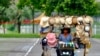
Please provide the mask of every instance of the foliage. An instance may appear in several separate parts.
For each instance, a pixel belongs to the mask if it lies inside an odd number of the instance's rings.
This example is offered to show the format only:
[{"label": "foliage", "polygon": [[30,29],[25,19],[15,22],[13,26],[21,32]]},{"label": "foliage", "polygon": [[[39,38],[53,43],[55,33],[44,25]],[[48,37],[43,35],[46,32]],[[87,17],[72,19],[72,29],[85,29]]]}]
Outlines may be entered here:
[{"label": "foliage", "polygon": [[3,23],[7,21],[9,21],[9,19],[7,17],[5,13],[5,7],[0,6],[0,23],[3,22]]},{"label": "foliage", "polygon": [[46,15],[50,15],[53,11],[59,12],[57,13],[62,12],[66,15],[66,14],[69,15],[95,15],[97,12],[97,6],[95,0],[31,0],[32,4],[34,7],[34,8],[43,10],[48,14]]},{"label": "foliage", "polygon": [[17,3],[17,7],[21,9],[25,6],[28,5],[26,6],[30,6],[31,3],[30,0],[19,0],[18,5]]},{"label": "foliage", "polygon": [[6,15],[10,20],[11,21],[15,19],[16,19],[18,12],[18,7],[17,9],[16,5],[10,5],[5,11]]},{"label": "foliage", "polygon": [[63,12],[68,15],[94,15],[98,12],[96,12],[97,7],[96,9],[96,4],[94,0],[65,0],[61,2],[57,5],[59,6],[55,8],[57,9],[55,10]]},{"label": "foliage", "polygon": [[97,7],[98,11],[97,9],[97,15],[100,15],[100,2],[97,2]]},{"label": "foliage", "polygon": [[25,6],[22,8],[22,19],[32,19],[32,10],[29,8],[31,7]]},{"label": "foliage", "polygon": [[11,3],[10,4],[11,0],[0,0],[0,6],[7,7],[5,8],[9,7],[9,6]]},{"label": "foliage", "polygon": [[6,8],[8,8],[10,4],[10,1],[12,0],[0,0],[0,23],[3,22],[3,23],[7,21],[9,21],[9,20],[6,15],[5,12]]},{"label": "foliage", "polygon": [[55,12],[59,14],[59,13],[63,13],[65,15],[93,15],[97,14],[98,10],[97,9],[97,5],[95,1],[96,0],[20,0],[18,6],[19,4],[20,9],[21,8],[27,5],[31,7],[33,6],[33,8],[44,12],[45,10],[46,14],[47,15],[51,15],[52,12]]},{"label": "foliage", "polygon": [[32,12],[30,8],[26,6],[25,6],[21,9],[17,9],[19,8],[15,5],[11,5],[10,7],[5,10],[6,15],[10,20],[10,21],[14,20],[18,20],[16,19],[18,16],[20,12],[21,17],[20,20],[28,19],[32,19]]}]

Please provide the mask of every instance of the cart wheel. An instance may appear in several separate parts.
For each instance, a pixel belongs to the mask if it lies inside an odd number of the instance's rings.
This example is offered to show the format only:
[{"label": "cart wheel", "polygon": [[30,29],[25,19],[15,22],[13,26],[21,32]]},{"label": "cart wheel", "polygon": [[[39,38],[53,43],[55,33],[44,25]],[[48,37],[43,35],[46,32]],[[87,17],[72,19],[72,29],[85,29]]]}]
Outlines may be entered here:
[{"label": "cart wheel", "polygon": [[41,56],[44,56],[44,53],[42,53]]},{"label": "cart wheel", "polygon": [[74,56],[74,52],[73,50],[71,56]]}]

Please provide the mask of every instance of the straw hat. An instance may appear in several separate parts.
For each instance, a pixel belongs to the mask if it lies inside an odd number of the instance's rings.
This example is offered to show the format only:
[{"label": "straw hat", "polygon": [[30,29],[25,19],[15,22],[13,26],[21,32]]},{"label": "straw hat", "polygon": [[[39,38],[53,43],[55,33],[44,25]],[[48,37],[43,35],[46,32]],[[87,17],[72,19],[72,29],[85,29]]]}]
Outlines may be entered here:
[{"label": "straw hat", "polygon": [[84,26],[82,25],[77,25],[76,28],[76,33],[77,37],[79,37],[83,36],[84,32]]},{"label": "straw hat", "polygon": [[54,25],[55,23],[55,18],[54,17],[50,17],[49,20],[49,24]]},{"label": "straw hat", "polygon": [[79,22],[83,22],[83,17],[79,17],[77,18],[77,22],[80,26],[81,23]]},{"label": "straw hat", "polygon": [[71,27],[72,21],[72,17],[74,16],[68,16],[66,17],[65,18],[65,27]]},{"label": "straw hat", "polygon": [[48,23],[49,17],[45,16],[41,18],[40,22],[40,26],[45,28],[46,27],[50,26],[49,25],[49,21]]},{"label": "straw hat", "polygon": [[55,18],[55,22],[58,26],[60,23],[60,17],[58,16],[56,17]]},{"label": "straw hat", "polygon": [[89,33],[88,32],[84,32],[84,35],[87,37],[89,37]]},{"label": "straw hat", "polygon": [[65,24],[65,17],[60,17],[59,19],[61,24]]},{"label": "straw hat", "polygon": [[67,17],[65,21],[65,24],[72,24],[72,17],[74,16],[69,16],[71,17]]},{"label": "straw hat", "polygon": [[84,23],[88,23],[93,24],[93,18],[89,16],[85,16],[84,19]]},{"label": "straw hat", "polygon": [[74,16],[72,18],[72,24],[75,24],[73,25],[77,24],[77,18],[78,17]]}]

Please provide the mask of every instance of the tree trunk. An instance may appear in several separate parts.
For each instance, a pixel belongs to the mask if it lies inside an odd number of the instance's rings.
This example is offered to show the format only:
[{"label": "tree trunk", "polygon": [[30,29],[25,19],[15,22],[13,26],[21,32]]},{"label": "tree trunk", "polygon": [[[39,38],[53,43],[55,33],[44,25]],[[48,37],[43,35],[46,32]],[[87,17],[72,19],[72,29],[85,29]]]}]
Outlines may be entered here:
[{"label": "tree trunk", "polygon": [[[33,19],[34,20],[34,10],[32,7],[33,10],[32,11]],[[33,22],[32,24],[33,26],[33,34],[34,32],[34,21]]]},{"label": "tree trunk", "polygon": [[3,24],[3,32],[5,35],[5,24]]},{"label": "tree trunk", "polygon": [[33,34],[34,32],[34,23],[33,25]]},{"label": "tree trunk", "polygon": [[20,30],[21,22],[18,22],[18,33],[20,33]]},{"label": "tree trunk", "polygon": [[21,23],[20,19],[21,15],[19,15],[17,19],[18,19],[17,23],[18,29],[18,33],[20,33],[20,29]]}]

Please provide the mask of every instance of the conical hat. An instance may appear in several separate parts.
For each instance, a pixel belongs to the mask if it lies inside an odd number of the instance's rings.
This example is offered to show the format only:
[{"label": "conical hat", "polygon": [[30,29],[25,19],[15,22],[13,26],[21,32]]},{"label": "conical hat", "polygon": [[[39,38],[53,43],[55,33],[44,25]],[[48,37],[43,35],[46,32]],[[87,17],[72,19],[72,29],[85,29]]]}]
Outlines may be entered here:
[{"label": "conical hat", "polygon": [[32,23],[37,24],[39,24],[41,19],[41,18],[45,16],[45,13],[42,13],[41,15],[37,17],[32,20]]},{"label": "conical hat", "polygon": [[40,22],[40,26],[45,28],[46,27],[50,26],[49,25],[49,21],[48,23],[49,17],[45,16],[41,18]]},{"label": "conical hat", "polygon": [[41,20],[41,18],[45,16],[45,12],[43,13],[37,17],[33,19],[36,20]]},{"label": "conical hat", "polygon": [[85,16],[87,17],[84,17],[84,22],[87,23],[93,24],[93,18],[89,16]]},{"label": "conical hat", "polygon": [[49,19],[49,23],[52,25],[56,24],[55,23],[55,18],[54,17],[50,17]]},{"label": "conical hat", "polygon": [[59,19],[61,24],[64,24],[65,22],[65,17],[60,17]]},{"label": "conical hat", "polygon": [[77,22],[80,26],[80,22],[83,22],[83,17],[79,17],[77,18]]},{"label": "conical hat", "polygon": [[65,24],[72,24],[72,16],[68,17],[67,17],[65,21]]},{"label": "conical hat", "polygon": [[55,22],[56,24],[60,24],[60,17],[56,16],[58,17],[55,17]]}]

